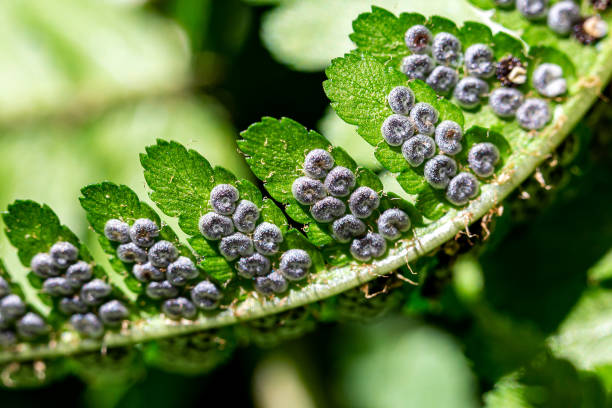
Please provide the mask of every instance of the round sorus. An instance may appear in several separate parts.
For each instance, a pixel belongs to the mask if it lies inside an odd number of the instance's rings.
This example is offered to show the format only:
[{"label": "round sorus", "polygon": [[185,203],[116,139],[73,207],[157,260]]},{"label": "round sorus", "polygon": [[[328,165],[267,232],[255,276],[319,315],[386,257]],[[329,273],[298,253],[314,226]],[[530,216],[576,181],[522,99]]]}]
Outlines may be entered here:
[{"label": "round sorus", "polygon": [[169,299],[164,301],[162,305],[162,310],[165,315],[169,318],[175,320],[179,320],[183,318],[188,319],[192,319],[197,315],[197,310],[195,306],[192,302],[187,299],[183,297],[177,297],[179,298]]},{"label": "round sorus", "polygon": [[80,297],[85,304],[90,305],[97,305],[103,302],[103,299],[110,295],[112,290],[111,286],[107,283],[99,279],[95,279],[83,285],[80,292]]},{"label": "round sorus", "polygon": [[324,186],[322,182],[308,177],[299,177],[292,183],[292,193],[295,199],[300,203],[304,205],[311,205],[323,198],[326,194]]},{"label": "round sorus", "polygon": [[465,77],[459,81],[453,92],[453,96],[461,107],[469,109],[474,108],[480,104],[480,99],[489,92],[489,86],[484,80],[473,77]]},{"label": "round sorus", "polygon": [[271,295],[275,293],[280,293],[284,292],[288,288],[288,284],[286,280],[282,275],[275,271],[266,276],[260,277],[256,277],[254,281],[254,286],[257,291],[261,294],[267,296]]},{"label": "round sorus", "polygon": [[346,209],[344,202],[334,197],[327,197],[314,204],[311,208],[311,214],[316,221],[323,223],[328,223],[341,216],[345,213]]},{"label": "round sorus", "polygon": [[142,264],[137,264],[133,266],[132,271],[133,276],[139,281],[142,282],[159,281],[165,279],[165,275],[163,271],[154,266],[149,262]]},{"label": "round sorus", "polygon": [[259,209],[253,202],[246,200],[241,200],[238,204],[232,218],[233,223],[235,227],[239,232],[248,233],[253,232],[256,226],[257,220],[259,219],[260,213]]},{"label": "round sorus", "polygon": [[68,297],[62,298],[59,304],[59,308],[61,312],[67,315],[71,315],[77,313],[86,313],[89,307],[77,296],[73,297]]},{"label": "round sorus", "polygon": [[362,218],[366,218],[370,216],[373,211],[377,209],[380,203],[380,197],[374,190],[368,187],[363,186],[356,189],[351,195],[348,201],[348,205],[351,212],[355,217]]},{"label": "round sorus", "polygon": [[[265,222],[258,225],[253,235],[253,241],[256,251],[264,255],[272,255],[278,252],[280,243],[283,242],[283,236],[279,227],[269,222]],[[244,256],[249,254],[240,254]]]},{"label": "round sorus", "polygon": [[30,266],[33,272],[38,276],[42,278],[46,278],[59,275],[60,271],[55,265],[51,256],[47,253],[38,253],[33,257],[31,261]]},{"label": "round sorus", "polygon": [[553,98],[561,95],[565,93],[567,89],[567,83],[563,75],[563,70],[559,65],[551,63],[542,63],[533,71],[532,82],[534,87],[541,95]]},{"label": "round sorus", "polygon": [[129,242],[131,238],[129,234],[130,230],[130,226],[125,222],[118,219],[111,219],[106,222],[104,229],[104,235],[108,240],[121,243],[125,243]]},{"label": "round sorus", "polygon": [[408,48],[412,53],[417,54],[423,54],[428,52],[432,38],[432,34],[425,26],[421,25],[414,25],[407,30],[404,37],[405,43]]},{"label": "round sorus", "polygon": [[57,268],[64,269],[74,262],[78,259],[79,250],[72,243],[61,241],[54,244],[50,249],[49,253],[54,263]]},{"label": "round sorus", "polygon": [[68,267],[66,272],[65,277],[69,284],[74,288],[79,288],[85,283],[89,281],[93,276],[92,268],[91,265],[84,261],[79,261]]},{"label": "round sorus", "polygon": [[166,274],[168,280],[172,285],[177,286],[183,286],[190,280],[197,278],[199,274],[193,262],[189,257],[181,256],[170,264],[168,266]]},{"label": "round sorus", "polygon": [[51,296],[62,296],[69,295],[73,293],[75,289],[68,281],[65,277],[53,277],[45,280],[43,284],[43,292]]},{"label": "round sorus", "polygon": [[26,313],[26,306],[22,299],[18,296],[14,294],[9,294],[0,300],[0,314],[5,320],[11,321],[19,317],[20,317]]},{"label": "round sorus", "polygon": [[205,310],[211,310],[217,307],[222,297],[222,294],[216,286],[212,283],[208,281],[202,281],[197,284],[191,291],[191,298],[194,304],[199,308]]},{"label": "round sorus", "polygon": [[468,163],[473,172],[480,177],[489,177],[494,173],[495,165],[499,162],[500,156],[499,150],[497,148],[494,144],[488,142],[484,142],[473,145],[468,152]]},{"label": "round sorus", "polygon": [[355,187],[356,181],[355,174],[348,168],[340,166],[337,166],[330,171],[325,180],[324,186],[329,194],[335,197],[344,197],[350,194],[351,190]]},{"label": "round sorus", "polygon": [[242,256],[247,256],[253,253],[253,243],[251,239],[247,236],[243,234],[238,232],[223,238],[219,245],[219,251],[226,259],[230,261]]},{"label": "round sorus", "polygon": [[414,167],[421,165],[425,159],[433,157],[435,153],[436,149],[434,140],[431,137],[419,134],[405,142],[402,146],[402,154],[407,162]]},{"label": "round sorus", "polygon": [[103,323],[110,326],[116,326],[118,325],[129,316],[129,312],[127,308],[120,301],[116,300],[112,300],[102,305],[99,309],[99,316]]},{"label": "round sorus", "polygon": [[130,243],[122,244],[118,246],[116,252],[117,256],[122,262],[129,263],[143,263],[147,261],[147,252],[143,249],[131,241]]},{"label": "round sorus", "polygon": [[43,319],[37,314],[32,312],[27,312],[23,317],[18,320],[16,324],[17,332],[22,339],[31,340],[39,337],[48,332],[49,328]]},{"label": "round sorus", "polygon": [[383,212],[377,221],[378,233],[388,240],[397,240],[401,235],[401,233],[410,229],[411,223],[409,216],[403,211],[397,208],[392,208]]},{"label": "round sorus", "polygon": [[373,232],[369,232],[363,237],[354,239],[351,244],[350,251],[354,258],[361,261],[367,261],[373,258],[377,258],[383,255],[386,250],[386,242],[382,235]]},{"label": "round sorus", "polygon": [[279,271],[287,280],[294,281],[300,280],[306,277],[312,264],[311,258],[307,252],[300,249],[290,249],[281,256],[278,273]]},{"label": "round sorus", "polygon": [[414,54],[403,58],[400,69],[408,78],[412,79],[416,79],[425,80],[434,67],[434,61],[427,55],[422,55]]},{"label": "round sorus", "polygon": [[549,106],[547,101],[539,98],[529,98],[520,106],[516,112],[516,117],[520,126],[528,130],[535,130],[543,128],[550,120],[551,116]]},{"label": "round sorus", "polygon": [[168,241],[164,240],[160,240],[151,247],[148,252],[148,258],[150,263],[154,266],[159,268],[163,268],[167,267],[170,263],[175,261],[179,254],[177,249],[174,244]]},{"label": "round sorus", "polygon": [[561,35],[566,35],[570,33],[575,23],[581,18],[579,5],[570,0],[564,0],[552,5],[548,13],[547,20],[547,24],[550,29]]},{"label": "round sorus", "polygon": [[353,215],[349,214],[342,217],[334,221],[332,225],[332,235],[338,242],[343,243],[349,242],[353,238],[357,236],[361,235],[365,232],[366,228],[365,224],[359,219]]},{"label": "round sorus", "polygon": [[239,192],[235,187],[229,184],[219,184],[212,189],[210,193],[210,204],[216,213],[223,215],[229,215],[233,214],[237,202],[239,198]]},{"label": "round sorus", "polygon": [[143,248],[147,248],[153,245],[155,241],[159,234],[159,229],[155,222],[149,219],[145,218],[141,218],[136,220],[130,229],[130,237],[133,243]]},{"label": "round sorus", "polygon": [[173,298],[178,296],[179,292],[177,288],[172,285],[169,281],[165,280],[160,282],[155,281],[148,283],[146,290],[146,294],[149,298],[154,299],[162,299]]},{"label": "round sorus", "polygon": [[408,115],[415,102],[415,97],[413,92],[410,88],[403,86],[397,86],[391,90],[387,97],[388,104],[394,113]]},{"label": "round sorus", "polygon": [[459,63],[461,56],[461,43],[455,36],[449,33],[443,32],[435,35],[432,47],[432,54],[437,63],[444,65],[456,65]]},{"label": "round sorus", "polygon": [[236,268],[240,276],[248,279],[252,278],[256,276],[265,276],[270,272],[271,266],[270,260],[266,257],[258,253],[256,253],[247,257],[243,257],[238,260],[236,264]]},{"label": "round sorus", "polygon": [[493,51],[487,44],[476,44],[469,46],[465,53],[465,65],[468,75],[483,78],[489,78],[495,73],[496,65],[494,61],[494,56]]},{"label": "round sorus", "polygon": [[453,178],[449,183],[446,192],[446,199],[453,204],[459,206],[464,205],[471,199],[478,195],[479,188],[477,179],[471,173],[463,172]]},{"label": "round sorus", "polygon": [[459,77],[457,71],[451,68],[444,66],[436,66],[426,79],[426,83],[439,94],[447,94],[454,88],[458,81]]},{"label": "round sorus", "polygon": [[405,141],[414,135],[414,125],[408,117],[398,114],[393,114],[385,119],[381,127],[381,133],[385,141],[392,146],[400,146]]},{"label": "round sorus", "polygon": [[305,174],[312,178],[319,179],[323,179],[334,166],[334,160],[332,156],[328,151],[321,149],[314,149],[306,155],[303,166]]},{"label": "round sorus", "polygon": [[439,117],[438,111],[432,106],[426,103],[421,102],[416,104],[413,108],[410,113],[410,117],[415,126],[418,133],[425,135],[432,135],[435,130],[435,125],[438,121]]},{"label": "round sorus", "polygon": [[457,171],[457,164],[452,158],[442,155],[437,155],[426,162],[424,169],[424,176],[426,181],[435,189],[445,189],[451,178],[455,176]]},{"label": "round sorus", "polygon": [[199,229],[204,237],[210,240],[218,240],[234,232],[234,226],[231,218],[211,212],[209,212],[201,217],[199,221]]},{"label": "round sorus", "polygon": [[85,314],[74,314],[70,319],[70,323],[77,332],[84,336],[93,338],[97,338],[101,337],[104,333],[104,328],[102,323],[96,314],[90,313]]},{"label": "round sorus", "polygon": [[510,118],[516,115],[517,111],[523,102],[523,94],[518,89],[510,88],[497,88],[490,93],[489,100],[489,105],[496,115],[503,118]]},{"label": "round sorus", "polygon": [[461,142],[463,135],[461,127],[458,123],[449,120],[445,120],[438,125],[435,132],[435,141],[441,152],[450,155],[454,155],[458,153],[462,150]]},{"label": "round sorus", "polygon": [[530,20],[537,20],[545,17],[548,11],[548,0],[516,0],[516,7],[519,12],[526,18]]}]

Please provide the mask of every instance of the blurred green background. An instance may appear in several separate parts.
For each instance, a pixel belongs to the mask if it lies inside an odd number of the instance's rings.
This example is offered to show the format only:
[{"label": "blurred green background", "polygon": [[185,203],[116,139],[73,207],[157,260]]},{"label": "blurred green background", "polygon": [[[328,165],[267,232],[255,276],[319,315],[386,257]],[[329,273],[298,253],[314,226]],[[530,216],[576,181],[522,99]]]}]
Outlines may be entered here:
[{"label": "blurred green background", "polygon": [[[612,108],[600,101],[575,136],[562,171],[552,170],[545,175],[556,188],[550,193],[531,181],[520,188],[533,198],[522,202],[516,195],[507,203],[490,240],[466,254],[441,257],[418,288],[403,290],[401,299],[387,315],[366,323],[323,324],[306,336],[266,348],[252,346],[239,349],[229,361],[208,375],[186,376],[152,368],[132,373],[113,385],[69,378],[37,390],[0,389],[1,407],[44,406],[132,407],[204,406],[313,407],[612,407],[612,172],[609,126],[612,121]],[[362,165],[381,171],[369,146],[333,113],[321,87],[328,61],[350,49],[351,20],[374,4],[396,11],[410,11],[448,16],[456,21],[487,18],[462,0],[175,0],[161,1],[117,0],[4,0],[0,7],[0,208],[17,198],[28,198],[47,203],[96,252],[100,251],[77,200],[81,186],[106,179],[130,185],[143,199],[147,196],[137,155],[157,138],[175,139],[244,177],[252,177],[234,144],[240,130],[264,116],[287,116],[322,132],[333,143],[345,147]],[[3,234],[0,238],[0,256],[25,280],[25,272]],[[39,302],[33,293],[27,294],[31,301]]]}]

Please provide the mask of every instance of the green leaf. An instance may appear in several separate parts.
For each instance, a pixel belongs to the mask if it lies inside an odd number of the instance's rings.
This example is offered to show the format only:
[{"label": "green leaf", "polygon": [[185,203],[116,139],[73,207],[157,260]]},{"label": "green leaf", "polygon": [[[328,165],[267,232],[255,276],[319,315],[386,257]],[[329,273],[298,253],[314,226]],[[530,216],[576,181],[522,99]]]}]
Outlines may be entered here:
[{"label": "green leaf", "polygon": [[306,155],[310,150],[318,148],[330,151],[336,160],[354,171],[356,166],[352,159],[348,160],[346,152],[338,148],[333,148],[329,142],[315,131],[309,131],[304,127],[291,119],[285,118],[278,120],[267,117],[260,122],[253,124],[240,135],[244,138],[238,141],[239,148],[247,156],[246,160],[255,175],[263,181],[266,189],[274,199],[283,204],[288,215],[297,222],[311,225],[307,232],[310,240],[318,247],[332,242],[331,236],[319,228],[313,228],[315,222],[310,215],[307,208],[300,205],[294,198],[291,191],[293,181],[303,175],[301,167]]},{"label": "green leaf", "polygon": [[409,194],[417,194],[422,191],[428,187],[428,185],[423,176],[422,165],[418,170],[413,168],[409,168],[401,172],[397,177],[397,181],[405,191]]},{"label": "green leaf", "polygon": [[[332,102],[332,106],[341,118],[347,122],[358,126],[357,132],[369,143],[376,146],[375,156],[388,171],[399,172],[398,181],[408,194],[416,194],[426,186],[420,169],[421,180],[418,180],[418,174],[411,168],[402,155],[400,147],[389,146],[383,139],[380,129],[385,119],[393,113],[387,102],[387,95],[394,87],[400,85],[408,86],[414,91],[417,102],[426,102],[435,107],[440,114],[440,120],[452,120],[463,126],[464,120],[461,110],[444,98],[439,98],[432,89],[420,80],[408,81],[405,75],[390,67],[368,54],[348,54],[342,58],[335,59],[327,70],[328,80],[324,82],[324,89]],[[443,19],[433,19],[436,25],[442,28],[447,21]],[[375,8],[374,13],[386,15],[384,11]],[[429,214],[438,215],[442,213],[439,209]]]},{"label": "green leaf", "polygon": [[[235,177],[228,171],[220,167],[213,168],[207,160],[194,150],[188,150],[182,145],[176,142],[169,142],[158,139],[157,144],[146,148],[146,154],[141,154],[140,160],[143,167],[146,181],[151,190],[150,197],[165,214],[178,218],[180,228],[190,237],[189,242],[193,249],[201,256],[203,261],[201,265],[208,274],[221,282],[228,282],[235,274],[230,264],[221,257],[218,251],[217,245],[212,244],[200,234],[198,224],[200,217],[213,209],[208,204],[210,192],[216,184],[228,183],[237,186]],[[260,196],[256,201],[256,205],[262,201]],[[246,192],[251,193],[251,189],[247,188]]]},{"label": "green leaf", "polygon": [[52,209],[46,205],[42,205],[30,200],[19,200],[8,206],[8,210],[2,217],[5,224],[5,232],[11,244],[17,249],[19,259],[24,266],[29,267],[32,257],[41,252],[47,252],[53,244],[59,241],[66,241],[71,243],[79,249],[80,256],[86,261],[91,261],[92,259],[86,247],[82,246],[77,237],[68,227],[61,225],[59,219]]},{"label": "green leaf", "polygon": [[491,29],[487,26],[483,24],[475,22],[467,21],[459,30],[459,38],[462,44],[464,49],[466,49],[471,45],[480,43],[489,44],[493,43],[493,35]]},{"label": "green leaf", "polygon": [[453,120],[463,126],[464,119],[460,109],[445,99],[439,99],[433,90],[420,80],[408,81],[405,75],[368,54],[348,54],[343,57],[333,60],[331,66],[325,71],[329,79],[323,83],[325,92],[332,102],[332,106],[339,116],[348,123],[358,126],[357,132],[369,143],[374,146],[384,141],[380,131],[382,124],[387,117],[393,113],[387,102],[387,95],[396,86],[409,86],[414,92],[417,101],[429,103],[437,109],[440,115],[440,120]]},{"label": "green leaf", "polygon": [[356,44],[359,51],[369,53],[382,61],[393,60],[396,64],[398,59],[410,54],[404,42],[404,38],[407,28],[419,24],[421,25],[426,23],[426,19],[423,15],[416,13],[404,13],[400,14],[399,18],[392,13],[382,8],[373,6],[371,12],[361,14],[353,23],[353,32],[349,37]]},{"label": "green leaf", "polygon": [[519,57],[524,56],[525,52],[524,46],[522,42],[518,39],[504,32],[497,32],[493,37],[493,47],[494,55],[496,59],[500,59],[509,55],[513,55]]},{"label": "green leaf", "polygon": [[[404,38],[406,32],[411,26],[419,24],[426,25],[434,35],[441,32],[448,32],[456,36],[461,40],[464,49],[475,43],[495,44],[497,38],[501,45],[506,45],[504,52],[510,47],[510,40],[508,34],[494,37],[490,28],[484,24],[472,21],[468,21],[460,28],[452,21],[446,18],[434,15],[427,20],[423,15],[415,13],[401,13],[398,18],[392,13],[384,9],[373,6],[371,12],[361,14],[353,23],[353,32],[350,37],[356,45],[358,53],[367,53],[374,56],[382,62],[386,62],[399,70],[402,58],[411,54],[405,43]],[[514,39],[515,43],[521,45],[520,41]]]},{"label": "green leaf", "polygon": [[[71,242],[79,251],[79,259],[90,263],[95,262],[87,248],[82,244],[77,237],[68,227],[61,225],[59,219],[52,209],[46,205],[42,205],[30,200],[19,200],[8,206],[8,211],[3,214],[6,235],[11,243],[17,250],[19,259],[23,266],[29,267],[32,258],[37,254],[43,252],[48,252],[52,245],[59,241]],[[32,286],[39,290],[42,286],[42,280],[32,272],[29,272],[27,277]],[[123,287],[117,285],[111,280],[113,288],[113,296],[123,298],[127,295]],[[51,306],[55,300],[39,291],[38,296],[47,306]],[[105,271],[98,266],[94,266],[94,276],[107,279]],[[57,313],[53,313],[52,320],[63,320],[66,316],[61,316]]]},{"label": "green leaf", "polygon": [[263,200],[260,190],[248,180],[239,180],[229,171],[221,167],[213,168],[207,160],[196,151],[187,149],[179,143],[158,140],[157,144],[146,148],[147,153],[141,155],[141,162],[145,171],[145,178],[152,191],[150,197],[166,215],[178,218],[180,227],[189,237],[188,241],[192,247],[201,257],[201,266],[210,276],[226,286],[235,274],[234,267],[219,254],[218,243],[209,241],[202,236],[197,226],[201,216],[213,210],[209,203],[210,191],[218,184],[232,184],[239,190],[241,198],[250,200],[261,209],[261,220],[276,224],[284,233],[289,228],[286,219],[279,208],[270,200]]},{"label": "green leaf", "polygon": [[198,222],[201,216],[212,209],[208,205],[210,192],[217,183],[227,183],[227,172],[219,168],[213,169],[209,162],[194,150],[188,150],[181,144],[171,141],[158,140],[157,144],[146,148],[146,154],[141,154],[140,160],[144,170],[144,175],[148,185],[151,189],[150,197],[165,214],[179,219],[179,225],[184,232],[190,236],[199,235]]},{"label": "green leaf", "polygon": [[[263,181],[266,188],[272,197],[283,204],[288,215],[296,221],[305,225],[304,229],[311,243],[320,247],[334,242],[329,231],[331,226],[324,224],[318,223],[311,217],[309,207],[299,204],[295,199],[291,191],[294,180],[303,175],[302,165],[307,154],[313,149],[320,148],[331,152],[337,165],[346,167],[356,173],[356,186],[368,186],[382,195],[383,185],[377,175],[369,169],[358,167],[353,159],[341,148],[333,148],[327,140],[315,131],[309,131],[304,127],[291,119],[285,118],[278,120],[266,117],[260,122],[252,125],[242,133],[243,140],[238,141],[239,148],[247,155],[247,161],[256,175]],[[376,213],[370,221],[374,220]]]},{"label": "green leaf", "polygon": [[380,141],[376,147],[375,154],[376,158],[384,168],[392,172],[399,172],[406,170],[410,168],[410,166],[405,159],[401,152],[401,147],[397,147],[391,146],[384,141]]},{"label": "green leaf", "polygon": [[136,293],[143,293],[144,285],[132,276],[131,269],[132,265],[121,262],[116,255],[116,250],[118,243],[108,240],[103,233],[106,222],[110,219],[119,219],[131,225],[138,218],[148,218],[155,222],[160,228],[160,239],[174,243],[182,256],[186,256],[196,261],[191,251],[181,243],[172,229],[161,221],[158,215],[149,205],[140,201],[137,195],[129,187],[108,182],[104,182],[87,186],[81,189],[80,203],[87,213],[87,218],[91,226],[98,235],[99,243],[106,254],[113,269],[126,279],[126,286]]},{"label": "green leaf", "polygon": [[[422,214],[430,220],[436,220],[440,218],[450,210],[451,204],[446,201],[443,190],[437,190],[428,185],[423,186],[419,186],[420,190],[418,194],[415,206]],[[415,183],[407,184],[410,186],[415,185]]]}]

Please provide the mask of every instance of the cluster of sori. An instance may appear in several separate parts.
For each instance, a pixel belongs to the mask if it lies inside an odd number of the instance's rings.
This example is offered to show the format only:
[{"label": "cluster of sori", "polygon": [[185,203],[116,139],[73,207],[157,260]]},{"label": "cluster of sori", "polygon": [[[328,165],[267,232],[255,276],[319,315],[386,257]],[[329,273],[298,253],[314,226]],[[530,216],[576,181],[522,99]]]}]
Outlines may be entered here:
[{"label": "cluster of sori", "polygon": [[[356,176],[350,169],[340,166],[335,166],[335,161],[330,153],[322,149],[314,149],[307,154],[303,166],[305,176],[297,178],[293,183],[292,188],[293,196],[300,204],[310,206],[310,213],[315,220],[320,223],[331,223],[331,231],[334,238],[341,243],[351,242],[350,251],[356,259],[365,261],[382,256],[386,250],[386,239],[393,240],[398,239],[402,233],[410,228],[410,220],[407,214],[399,209],[390,209],[384,212],[378,219],[378,227],[379,233],[368,231],[364,220],[372,216],[380,204],[380,197],[373,189],[363,186],[356,188]],[[351,213],[347,215],[347,206]]]},{"label": "cluster of sori", "polygon": [[[392,89],[387,98],[390,107],[395,112],[384,121],[381,130],[384,139],[390,146],[401,146],[402,154],[411,167],[418,167],[424,163],[424,177],[433,188],[446,190],[446,198],[455,205],[464,205],[478,194],[478,181],[472,174],[465,172],[457,174],[458,165],[452,157],[462,151],[463,130],[457,122],[446,120],[438,124],[439,115],[435,108],[425,103],[414,103],[415,97],[411,89],[403,86],[399,86]],[[490,177],[499,161],[499,151],[496,146],[490,143],[478,143],[471,147],[468,153],[468,163],[473,172],[480,177]]]},{"label": "cluster of sori", "polygon": [[[402,60],[401,70],[410,78],[423,80],[439,94],[448,95],[452,94],[459,105],[467,109],[477,108],[485,97],[489,97],[489,105],[496,115],[505,119],[516,118],[520,126],[527,130],[541,129],[550,121],[551,114],[548,102],[541,98],[526,98],[521,91],[515,88],[527,82],[527,70],[519,58],[509,55],[495,62],[493,49],[485,44],[473,44],[462,53],[462,43],[453,34],[442,32],[434,36],[424,25],[416,25],[409,28],[405,35],[405,42],[412,54]],[[404,120],[406,129],[413,125],[407,132],[423,132],[417,121],[420,115],[425,115],[426,119],[436,118],[430,106],[420,103],[414,104],[414,95],[403,89],[389,95],[389,103],[397,115],[410,115],[409,121],[393,114],[393,120]],[[543,97],[552,98],[560,96],[566,92],[567,87],[562,68],[558,65],[550,63],[542,63],[534,71],[532,81],[534,87]],[[491,80],[494,76],[499,82],[499,86],[489,93]],[[424,128],[433,134],[433,123]],[[466,75],[460,79],[460,71]]]},{"label": "cluster of sori", "polygon": [[233,186],[228,184],[221,184],[216,186],[211,190],[209,203],[214,210],[202,216],[199,221],[200,231],[205,238],[212,241],[219,241],[219,251],[226,260],[234,262],[234,266],[239,276],[252,280],[256,290],[263,295],[270,295],[286,291],[288,287],[288,281],[296,281],[306,278],[311,266],[311,259],[306,251],[299,249],[291,249],[282,254],[277,269],[272,261],[278,256],[283,239],[283,234],[278,226],[269,222],[258,223],[260,216],[260,210],[256,204],[246,199],[240,199],[239,191]]},{"label": "cluster of sori", "polygon": [[34,274],[43,279],[43,292],[59,300],[58,308],[62,313],[70,316],[70,322],[76,331],[87,337],[100,337],[104,331],[104,326],[115,327],[119,325],[121,321],[127,318],[129,313],[126,307],[118,300],[107,301],[112,291],[111,286],[103,280],[94,278],[92,265],[79,259],[79,251],[77,247],[69,242],[60,241],[52,245],[49,252],[36,254],[31,260],[31,268]]},{"label": "cluster of sori", "polygon": [[[572,35],[579,41],[584,44],[592,44],[607,34],[608,28],[607,23],[598,15],[585,16],[581,15],[580,5],[572,0],[564,0],[557,2],[549,7],[549,0],[495,0],[495,3],[501,8],[509,8],[515,6],[518,11],[527,19],[533,21],[545,20],[550,29],[561,36]],[[609,7],[610,0],[590,0],[597,11],[603,11]]]},{"label": "cluster of sori", "polygon": [[[141,218],[134,221],[132,225],[118,219],[111,219],[106,222],[104,231],[106,238],[119,244],[116,249],[117,257],[124,263],[132,264],[132,275],[139,281],[146,285],[145,293],[148,298],[155,300],[163,300],[162,310],[167,317],[178,320],[182,318],[191,319],[197,315],[197,306],[203,309],[215,308],[221,295],[217,288],[208,281],[202,282],[206,296],[200,296],[202,289],[188,288],[188,284],[200,275],[194,263],[190,258],[180,255],[178,249],[171,242],[164,240],[158,240],[160,230],[155,222],[146,218]],[[190,290],[192,301],[181,295],[183,289]],[[215,295],[210,297],[209,292]]]},{"label": "cluster of sori", "polygon": [[23,300],[16,294],[11,292],[11,288],[8,282],[4,278],[0,276],[0,347],[6,347],[15,344],[19,338],[26,340],[33,340],[47,333],[49,328],[41,316],[33,312],[27,312],[27,307]]}]

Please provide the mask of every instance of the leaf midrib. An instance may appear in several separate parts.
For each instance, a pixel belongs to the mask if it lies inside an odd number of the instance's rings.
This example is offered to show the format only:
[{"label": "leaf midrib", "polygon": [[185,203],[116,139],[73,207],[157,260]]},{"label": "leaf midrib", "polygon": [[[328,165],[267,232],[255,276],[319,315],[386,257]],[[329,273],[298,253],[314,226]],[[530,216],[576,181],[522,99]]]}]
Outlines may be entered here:
[{"label": "leaf midrib", "polygon": [[367,265],[361,265],[354,262],[342,267],[320,270],[308,285],[297,291],[292,289],[285,297],[262,300],[256,294],[237,304],[211,317],[202,316],[193,322],[177,323],[165,318],[161,315],[141,321],[131,321],[128,328],[118,333],[107,333],[102,341],[88,340],[79,340],[77,336],[63,332],[63,337],[50,344],[40,345],[20,344],[16,351],[5,350],[0,352],[0,362],[37,360],[71,355],[113,347],[118,347],[221,327],[274,314],[328,298],[365,283],[379,276],[390,273],[399,267],[437,248],[495,207],[532,173],[536,168],[563,140],[588,110],[612,75],[612,37],[608,36],[599,45],[601,51],[588,77],[600,86],[589,88],[583,88],[558,108],[553,122],[521,149],[517,149],[508,159],[497,180],[505,180],[483,186],[480,196],[461,210],[451,210],[443,217],[426,227],[414,229],[414,233],[418,238],[418,245],[413,240],[407,239],[400,240],[390,249],[387,257]]}]

